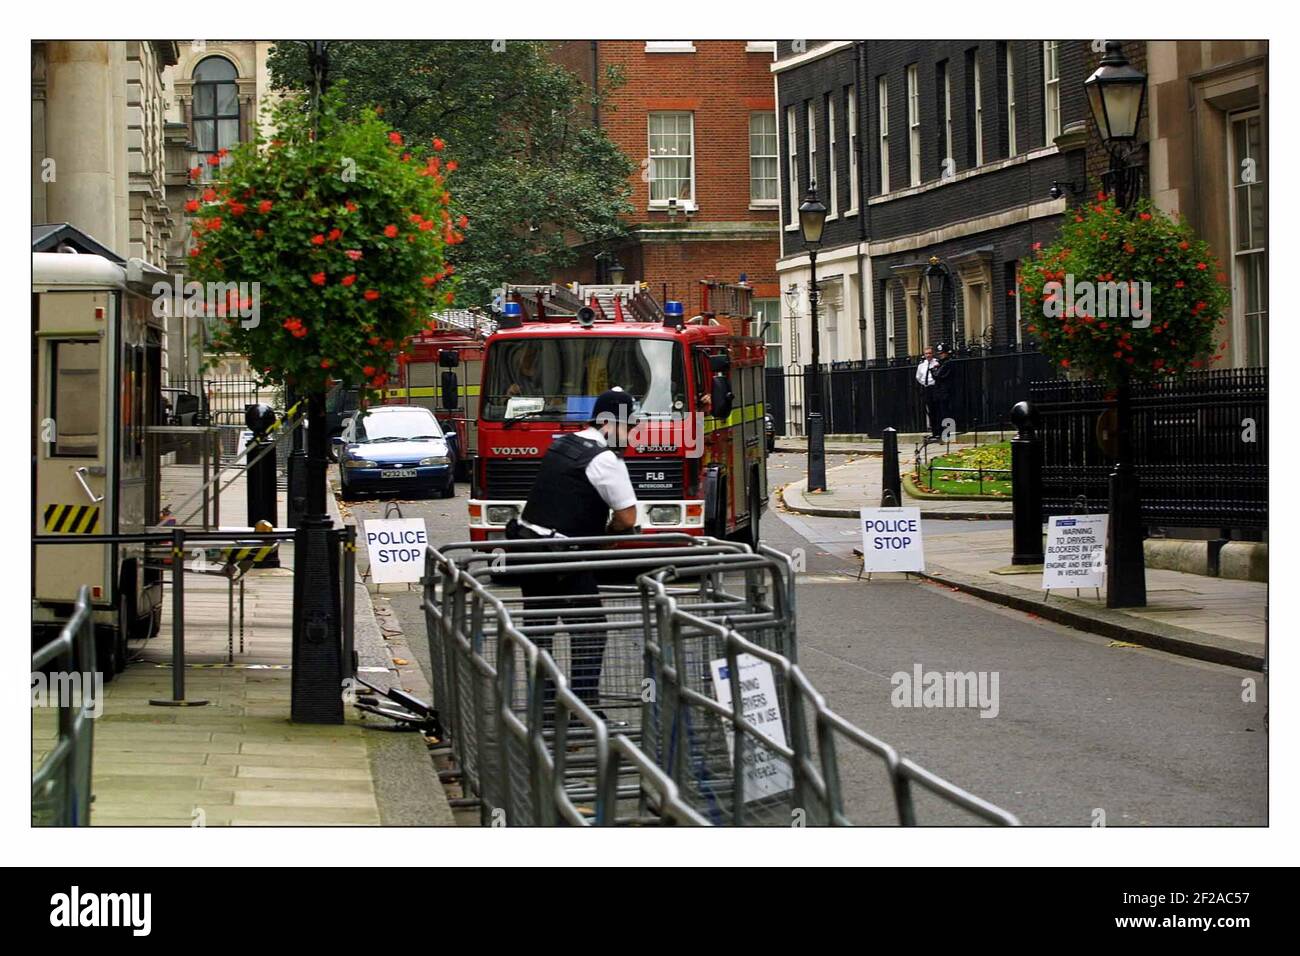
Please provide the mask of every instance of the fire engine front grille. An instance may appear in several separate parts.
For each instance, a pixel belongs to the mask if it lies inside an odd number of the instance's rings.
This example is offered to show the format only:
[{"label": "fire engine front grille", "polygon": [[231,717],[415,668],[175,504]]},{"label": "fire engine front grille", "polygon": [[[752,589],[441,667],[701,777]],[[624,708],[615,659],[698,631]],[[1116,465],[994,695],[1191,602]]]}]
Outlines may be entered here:
[{"label": "fire engine front grille", "polygon": [[485,498],[492,500],[526,500],[541,468],[541,459],[504,459],[492,458],[486,460],[486,481]]},{"label": "fire engine front grille", "polygon": [[[638,458],[626,458],[630,478],[638,500],[681,500],[684,496],[684,460],[679,458]],[[486,460],[486,482],[485,497],[492,500],[526,500],[540,470],[541,459],[503,459],[493,458]]]}]

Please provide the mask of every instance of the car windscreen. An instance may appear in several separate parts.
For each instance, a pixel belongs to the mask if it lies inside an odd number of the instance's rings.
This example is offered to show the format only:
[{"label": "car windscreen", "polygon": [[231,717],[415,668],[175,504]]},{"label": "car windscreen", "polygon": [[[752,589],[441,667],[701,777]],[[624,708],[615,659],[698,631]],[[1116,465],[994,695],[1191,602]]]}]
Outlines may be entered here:
[{"label": "car windscreen", "polygon": [[588,420],[596,397],[608,388],[620,387],[634,398],[639,413],[649,416],[667,415],[681,410],[686,397],[682,350],[678,343],[665,339],[586,335],[501,341],[492,345],[487,360],[489,370],[483,392],[482,417],[488,420],[527,418]]},{"label": "car windscreen", "polygon": [[355,428],[355,441],[362,442],[385,440],[405,440],[421,438],[443,438],[442,429],[434,416],[430,413],[373,411],[358,417]]}]

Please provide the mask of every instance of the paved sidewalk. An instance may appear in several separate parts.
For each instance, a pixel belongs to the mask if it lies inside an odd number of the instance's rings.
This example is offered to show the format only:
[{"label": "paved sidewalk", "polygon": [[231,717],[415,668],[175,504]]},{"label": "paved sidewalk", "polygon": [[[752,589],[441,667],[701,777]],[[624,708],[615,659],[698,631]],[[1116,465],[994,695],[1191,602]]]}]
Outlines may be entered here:
[{"label": "paved sidewalk", "polygon": [[[858,517],[860,507],[877,507],[881,500],[883,457],[878,453],[872,455],[859,452],[841,464],[827,469],[827,492],[811,494],[806,491],[806,480],[802,479],[785,486],[781,493],[786,507],[793,512],[828,517]],[[968,520],[1011,519],[1012,504],[1009,499],[949,500],[915,497],[909,493],[906,475],[911,472],[915,460],[910,446],[905,450],[900,447],[899,464],[904,496],[903,505],[920,507],[922,518]],[[965,446],[954,443],[951,448],[955,450]]]},{"label": "paved sidewalk", "polygon": [[[165,589],[166,610],[161,634],[143,644],[131,643],[132,664],[105,688],[104,710],[94,728],[92,824],[100,825],[455,825],[421,734],[391,731],[381,719],[363,720],[349,707],[342,725],[317,726],[290,723],[292,579],[293,544],[281,544],[281,569],[255,569],[245,578],[245,646],[239,648],[237,592],[233,664],[227,664],[227,582],[223,576],[191,574],[186,575],[186,697],[210,702],[198,707],[150,706],[149,699],[172,697],[171,588]],[[393,654],[385,643],[364,585],[356,580],[356,643],[363,676],[381,686],[397,680]],[[56,727],[44,714],[33,714],[33,759],[50,747]],[[242,479],[223,495],[223,525],[242,519]]]}]

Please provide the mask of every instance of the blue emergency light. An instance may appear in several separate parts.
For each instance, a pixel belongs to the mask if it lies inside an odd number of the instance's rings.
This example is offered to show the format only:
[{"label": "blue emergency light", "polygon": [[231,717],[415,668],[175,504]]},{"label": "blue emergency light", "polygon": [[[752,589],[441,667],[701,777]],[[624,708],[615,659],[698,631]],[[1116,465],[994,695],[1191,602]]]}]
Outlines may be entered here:
[{"label": "blue emergency light", "polygon": [[682,327],[684,323],[684,312],[682,303],[680,301],[670,300],[664,304],[664,320],[663,325],[671,327]]},{"label": "blue emergency light", "polygon": [[504,302],[502,309],[501,318],[498,325],[502,328],[519,328],[522,324],[523,316],[523,312],[521,304],[517,302]]}]

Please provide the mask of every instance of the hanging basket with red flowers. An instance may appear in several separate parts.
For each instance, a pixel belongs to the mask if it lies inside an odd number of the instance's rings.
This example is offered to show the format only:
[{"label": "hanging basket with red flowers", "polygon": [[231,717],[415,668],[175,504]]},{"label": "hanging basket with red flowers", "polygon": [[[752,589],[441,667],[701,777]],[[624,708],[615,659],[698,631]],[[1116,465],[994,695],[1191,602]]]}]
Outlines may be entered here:
[{"label": "hanging basket with red flowers", "polygon": [[288,382],[301,392],[322,390],[336,380],[374,389],[386,383],[393,345],[408,342],[455,290],[449,278],[432,289],[423,277],[446,276],[445,250],[460,234],[420,227],[420,223],[437,217],[448,201],[444,175],[428,161],[438,149],[433,143],[421,152],[389,130],[376,112],[351,121],[338,117],[334,98],[324,96],[316,125],[303,99],[288,98],[274,110],[274,139],[259,139],[235,149],[194,213],[191,279],[240,290],[240,312],[220,307],[208,316],[212,348],[244,354],[268,381]]},{"label": "hanging basket with red flowers", "polygon": [[1143,199],[1126,215],[1110,197],[1099,194],[1093,203],[1066,211],[1066,221],[1055,241],[1021,265],[1019,288],[1026,331],[1037,338],[1044,353],[1060,368],[1107,381],[1157,379],[1205,366],[1227,348],[1224,313],[1230,301],[1225,279],[1207,245],[1184,221],[1167,216]]}]

